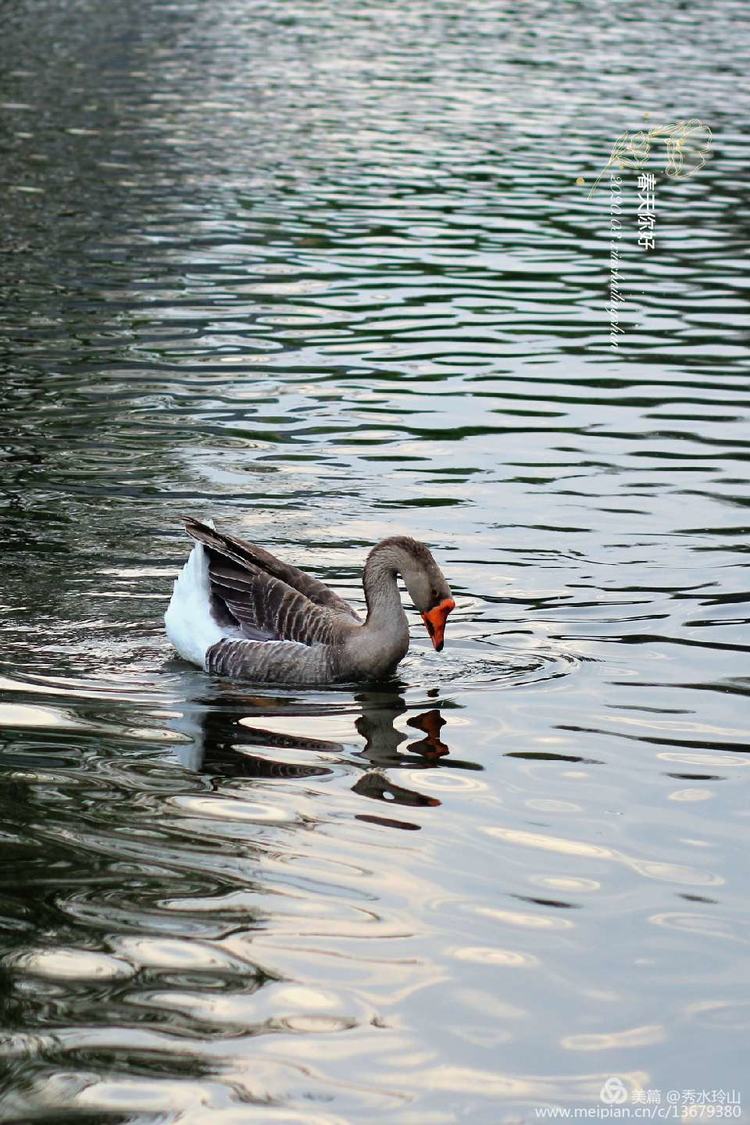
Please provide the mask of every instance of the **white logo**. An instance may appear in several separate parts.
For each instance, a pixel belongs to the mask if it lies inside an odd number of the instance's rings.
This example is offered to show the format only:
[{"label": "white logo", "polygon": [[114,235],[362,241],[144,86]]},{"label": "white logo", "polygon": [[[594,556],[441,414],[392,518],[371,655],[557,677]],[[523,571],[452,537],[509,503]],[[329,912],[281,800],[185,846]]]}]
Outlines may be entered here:
[{"label": "white logo", "polygon": [[600,1100],[606,1104],[620,1104],[626,1101],[628,1096],[627,1088],[619,1077],[610,1077],[604,1083],[600,1092]]}]

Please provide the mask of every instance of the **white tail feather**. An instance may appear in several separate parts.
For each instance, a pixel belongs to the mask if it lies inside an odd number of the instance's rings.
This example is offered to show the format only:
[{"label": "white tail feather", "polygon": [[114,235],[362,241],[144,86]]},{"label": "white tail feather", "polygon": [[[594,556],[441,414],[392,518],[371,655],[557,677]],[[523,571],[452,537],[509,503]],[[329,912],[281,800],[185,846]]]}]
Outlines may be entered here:
[{"label": "white tail feather", "polygon": [[207,649],[226,636],[231,635],[231,630],[223,627],[215,620],[211,612],[210,585],[207,555],[202,545],[197,544],[192,550],[186,563],[175,582],[172,596],[165,615],[166,632],[171,642],[183,658],[203,668]]}]

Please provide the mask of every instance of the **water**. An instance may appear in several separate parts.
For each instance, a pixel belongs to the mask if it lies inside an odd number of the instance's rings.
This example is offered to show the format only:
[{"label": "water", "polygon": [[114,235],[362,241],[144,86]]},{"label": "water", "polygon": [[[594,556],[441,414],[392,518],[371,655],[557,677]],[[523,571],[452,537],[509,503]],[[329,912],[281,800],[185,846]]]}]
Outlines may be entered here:
[{"label": "water", "polygon": [[[4,12],[2,77],[3,319],[3,895],[4,1121],[149,1122],[533,1122],[539,1106],[596,1107],[604,1080],[617,1076],[629,1090],[744,1090],[748,1028],[746,723],[747,331],[747,29],[740,4],[436,4],[266,3],[21,3]],[[359,690],[278,690],[213,682],[169,651],[160,617],[187,549],[179,515],[210,516],[322,576],[361,607],[360,567],[370,545],[389,533],[412,532],[433,547],[458,598],[438,656],[413,613],[413,647],[394,684]],[[656,184],[656,250],[638,248],[635,179],[624,182],[624,335],[616,352],[609,345],[609,186],[586,196],[620,131],[688,117],[701,117],[715,132],[715,153],[699,176]]]}]

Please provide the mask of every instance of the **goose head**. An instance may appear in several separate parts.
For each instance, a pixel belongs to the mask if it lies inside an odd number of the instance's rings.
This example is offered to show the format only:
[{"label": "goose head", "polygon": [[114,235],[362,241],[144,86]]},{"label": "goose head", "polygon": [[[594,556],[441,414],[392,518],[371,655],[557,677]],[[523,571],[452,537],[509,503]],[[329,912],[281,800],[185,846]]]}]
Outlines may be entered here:
[{"label": "goose head", "polygon": [[445,627],[448,615],[456,606],[445,578],[430,554],[430,566],[402,576],[412,601],[420,613],[435,650],[439,652],[443,649]]},{"label": "goose head", "polygon": [[407,537],[396,537],[383,541],[373,553],[383,551],[389,556],[395,571],[400,574],[412,602],[421,615],[434,647],[438,652],[443,649],[446,620],[455,605],[448,583],[430,551],[425,544]]}]

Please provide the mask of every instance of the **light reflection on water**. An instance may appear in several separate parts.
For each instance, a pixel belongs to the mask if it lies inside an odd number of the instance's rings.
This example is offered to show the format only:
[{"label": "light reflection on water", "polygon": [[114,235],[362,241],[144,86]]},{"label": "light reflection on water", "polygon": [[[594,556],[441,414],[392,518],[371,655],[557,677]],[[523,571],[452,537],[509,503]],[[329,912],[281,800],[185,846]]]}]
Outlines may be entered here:
[{"label": "light reflection on water", "polygon": [[[63,7],[17,4],[7,19],[0,92],[4,150],[3,339],[3,831],[8,859],[2,890],[5,1121],[343,1121],[388,1115],[404,1122],[527,1120],[541,1104],[596,1105],[603,1082],[615,1074],[631,1089],[741,1088],[748,1025],[744,823],[746,644],[747,366],[742,240],[747,220],[747,124],[738,5],[510,5],[263,5],[174,3],[136,12],[83,0]],[[306,692],[222,684],[182,665],[163,639],[160,616],[186,548],[180,513],[210,515],[323,577],[361,606],[360,565],[373,542],[402,530],[432,545],[457,596],[443,655],[434,654],[415,619],[412,649],[393,684]],[[691,181],[658,181],[657,251],[637,251],[634,184],[629,196],[628,327],[619,356],[608,349],[606,190],[591,203],[574,178],[595,178],[615,137],[647,110],[666,121],[699,114],[717,136],[713,160]]]}]

